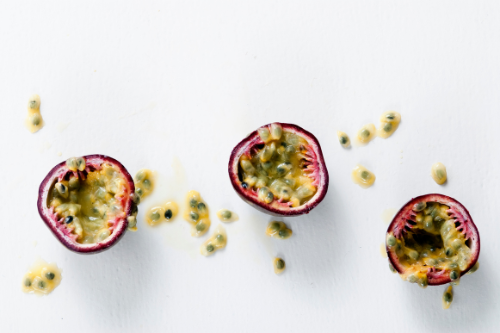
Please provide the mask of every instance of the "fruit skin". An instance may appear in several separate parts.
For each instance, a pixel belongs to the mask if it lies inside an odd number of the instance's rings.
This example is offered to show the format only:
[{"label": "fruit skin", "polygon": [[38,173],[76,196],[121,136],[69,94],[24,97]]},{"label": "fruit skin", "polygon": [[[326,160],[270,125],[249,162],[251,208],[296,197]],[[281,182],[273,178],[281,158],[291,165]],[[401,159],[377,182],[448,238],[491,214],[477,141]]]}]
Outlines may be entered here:
[{"label": "fruit skin", "polygon": [[[40,185],[39,190],[37,205],[40,216],[47,226],[58,240],[67,248],[72,251],[82,254],[92,254],[101,252],[108,249],[117,243],[122,237],[127,229],[128,225],[127,217],[132,215],[133,201],[129,194],[135,193],[135,188],[133,179],[124,166],[120,162],[108,156],[96,154],[92,155],[83,156],[86,162],[86,171],[90,166],[107,162],[118,168],[124,177],[128,185],[128,195],[125,200],[125,210],[126,216],[118,220],[112,232],[113,237],[111,237],[107,240],[93,244],[78,244],[69,234],[66,228],[61,227],[60,228],[51,211],[46,204],[51,186],[54,181],[59,180],[69,173],[73,173],[66,165],[66,161],[59,163],[49,172]],[[77,170],[81,177],[82,172]]]},{"label": "fruit skin", "polygon": [[[277,205],[275,199],[271,204],[267,204],[259,200],[256,192],[242,189],[241,182],[238,178],[238,170],[239,160],[242,155],[250,152],[251,148],[256,145],[265,143],[261,139],[258,133],[258,129],[252,132],[235,147],[231,153],[228,165],[228,171],[231,183],[239,196],[246,202],[258,210],[273,216],[281,217],[292,216],[297,216],[309,213],[314,208],[323,200],[327,192],[329,184],[329,175],[319,142],[313,134],[298,126],[293,124],[283,123],[273,123],[282,125],[283,131],[295,133],[305,139],[316,158],[310,169],[313,170],[317,178],[314,183],[317,188],[316,193],[309,200],[306,204],[296,207],[290,207],[285,204]],[[270,127],[270,123],[259,128]]]},{"label": "fruit skin", "polygon": [[[408,223],[407,220],[411,220],[415,215],[412,209],[415,204],[421,202],[437,202],[451,207],[448,211],[451,217],[462,225],[458,228],[463,233],[470,242],[470,247],[472,255],[471,261],[465,270],[461,272],[461,276],[465,275],[476,263],[479,257],[480,251],[480,240],[479,233],[468,211],[460,202],[453,198],[442,194],[433,193],[416,197],[405,204],[398,212],[395,216],[387,229],[387,233],[392,232],[397,239],[401,238],[405,228],[413,228],[412,224]],[[427,273],[428,285],[440,285],[452,282],[445,270],[439,271],[429,268]],[[404,272],[404,267],[400,264],[394,248],[389,248],[386,243],[386,249],[389,260],[398,273],[401,274]]]}]

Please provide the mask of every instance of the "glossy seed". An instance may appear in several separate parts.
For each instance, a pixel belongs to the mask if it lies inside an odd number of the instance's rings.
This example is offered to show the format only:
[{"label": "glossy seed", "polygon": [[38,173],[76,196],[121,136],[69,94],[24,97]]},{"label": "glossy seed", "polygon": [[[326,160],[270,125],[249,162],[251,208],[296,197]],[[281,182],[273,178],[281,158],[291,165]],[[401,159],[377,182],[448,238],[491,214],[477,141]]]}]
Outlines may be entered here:
[{"label": "glossy seed", "polygon": [[411,251],[409,252],[409,256],[412,260],[416,260],[414,261],[418,260],[419,256],[419,253],[416,251]]},{"label": "glossy seed", "polygon": [[206,206],[203,202],[199,202],[201,203],[198,203],[197,208],[200,212],[201,213],[205,211],[206,207]]},{"label": "glossy seed", "polygon": [[453,254],[453,250],[451,248],[447,248],[449,249],[446,249],[445,253],[446,257],[451,257]]},{"label": "glossy seed", "polygon": [[146,177],[146,172],[142,170],[138,172],[137,171],[135,178],[135,180],[140,182],[141,181],[145,179]]},{"label": "glossy seed", "polygon": [[151,185],[151,181],[148,179],[146,179],[142,181],[143,185],[146,189],[150,189]]},{"label": "glossy seed", "polygon": [[387,245],[391,247],[395,245],[396,245],[396,239],[393,235],[389,235],[387,239]]},{"label": "glossy seed", "polygon": [[194,221],[197,221],[199,218],[199,214],[195,212],[191,212],[190,214],[190,218]]},{"label": "glossy seed", "polygon": [[214,247],[212,244],[208,244],[210,245],[207,245],[206,250],[209,252],[213,252],[215,248]]},{"label": "glossy seed", "polygon": [[160,215],[158,211],[153,211],[155,212],[152,212],[150,216],[151,220],[156,221],[158,221],[160,219]]},{"label": "glossy seed", "polygon": [[73,216],[67,216],[64,220],[65,223],[68,224],[72,222],[73,222]]},{"label": "glossy seed", "polygon": [[27,287],[31,287],[32,283],[30,279],[26,278],[24,281],[24,285]]},{"label": "glossy seed", "polygon": [[418,202],[420,203],[416,203],[413,207],[413,211],[419,212],[425,209],[426,207],[426,203],[424,202]]},{"label": "glossy seed", "polygon": [[278,231],[280,228],[280,224],[277,222],[273,222],[271,225],[270,229],[274,231]]},{"label": "glossy seed", "polygon": [[142,197],[143,193],[143,190],[140,188],[136,188],[135,193],[140,197]]},{"label": "glossy seed", "polygon": [[267,203],[271,203],[274,199],[274,196],[272,192],[268,192],[265,198],[265,202]]},{"label": "glossy seed", "polygon": [[45,277],[49,280],[53,280],[55,278],[55,274],[52,272],[47,272],[45,275]]},{"label": "glossy seed", "polygon": [[197,206],[197,200],[193,198],[193,199],[190,200],[190,207],[194,208],[195,207]]},{"label": "glossy seed", "polygon": [[170,220],[172,218],[173,214],[172,210],[171,209],[167,209],[164,215],[164,217],[168,220]]},{"label": "glossy seed", "polygon": [[41,121],[41,119],[40,114],[36,113],[32,115],[30,120],[33,125],[36,126],[40,125]]},{"label": "glossy seed", "polygon": [[383,127],[383,129],[385,132],[389,132],[391,131],[393,126],[392,125],[391,123],[385,123]]},{"label": "glossy seed", "polygon": [[279,269],[283,269],[285,265],[284,261],[282,259],[278,259],[276,262],[276,268]]},{"label": "glossy seed", "polygon": [[459,277],[459,273],[456,271],[451,271],[450,274],[450,279],[453,281],[458,279]]},{"label": "glossy seed", "polygon": [[277,123],[272,123],[270,127],[271,131],[270,130],[271,135],[274,140],[278,140],[281,138],[282,134],[282,127],[281,125]]},{"label": "glossy seed", "polygon": [[428,286],[428,282],[427,277],[425,277],[419,280],[419,286],[423,288],[426,288]]},{"label": "glossy seed", "polygon": [[262,141],[267,142],[270,138],[270,133],[268,128],[267,127],[263,127],[258,129],[258,133]]},{"label": "glossy seed", "polygon": [[76,158],[76,166],[79,171],[84,171],[86,167],[86,162],[84,158],[80,157],[78,158]]},{"label": "glossy seed", "polygon": [[244,189],[247,189],[248,188],[248,184],[246,182],[242,182],[241,185]]},{"label": "glossy seed", "polygon": [[416,276],[412,274],[413,275],[408,276],[407,280],[411,283],[415,283],[417,281],[417,277]]},{"label": "glossy seed", "polygon": [[341,136],[339,140],[342,145],[343,145],[347,143],[347,138],[345,136]]},{"label": "glossy seed", "polygon": [[286,229],[284,230],[280,230],[278,234],[280,238],[285,238],[289,236],[289,234],[287,230]]},{"label": "glossy seed", "polygon": [[479,262],[476,262],[474,266],[467,272],[470,274],[471,274],[477,271],[479,267]]},{"label": "glossy seed", "polygon": [[369,179],[370,177],[370,175],[368,171],[362,171],[361,174],[361,178],[365,180]]},{"label": "glossy seed", "polygon": [[453,295],[451,293],[447,292],[445,294],[444,292],[443,299],[444,301],[448,303],[452,302],[453,299]]},{"label": "glossy seed", "polygon": [[291,145],[290,145],[286,147],[285,152],[290,155],[291,154],[295,153],[296,151],[295,147]]},{"label": "glossy seed", "polygon": [[385,117],[389,120],[393,120],[395,119],[395,115],[391,113],[387,113]]},{"label": "glossy seed", "polygon": [[67,189],[65,185],[61,183],[56,183],[55,187],[59,193],[61,195],[65,195],[67,193]]},{"label": "glossy seed", "polygon": [[444,222],[445,221],[444,218],[440,217],[441,216],[436,216],[434,219],[434,221],[440,223],[440,222]]},{"label": "glossy seed", "polygon": [[44,289],[46,285],[44,281],[39,281],[38,286],[39,288]]},{"label": "glossy seed", "polygon": [[128,224],[128,228],[132,228],[136,227],[137,221],[136,217],[134,216],[130,216],[128,217],[127,218]]},{"label": "glossy seed", "polygon": [[221,216],[224,218],[222,219],[226,219],[227,220],[231,218],[232,214],[229,210],[225,210],[221,212]]},{"label": "glossy seed", "polygon": [[80,181],[78,177],[71,177],[69,180],[68,185],[70,190],[76,190],[80,188]]},{"label": "glossy seed", "polygon": [[204,223],[198,222],[200,223],[196,224],[196,230],[199,232],[201,232],[205,230],[206,226]]},{"label": "glossy seed", "polygon": [[369,137],[370,133],[370,131],[366,129],[363,129],[360,133],[361,136],[365,138]]},{"label": "glossy seed", "polygon": [[219,233],[216,237],[216,239],[218,242],[222,242],[224,240],[224,236],[220,234]]}]

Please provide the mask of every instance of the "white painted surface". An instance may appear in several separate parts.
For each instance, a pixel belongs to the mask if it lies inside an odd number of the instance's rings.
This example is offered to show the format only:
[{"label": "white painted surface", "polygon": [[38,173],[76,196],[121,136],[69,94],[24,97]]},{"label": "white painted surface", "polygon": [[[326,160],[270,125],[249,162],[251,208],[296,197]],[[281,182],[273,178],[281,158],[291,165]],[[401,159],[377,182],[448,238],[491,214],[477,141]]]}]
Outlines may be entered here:
[{"label": "white painted surface", "polygon": [[[0,113],[2,230],[0,239],[3,267],[0,271],[0,332],[79,332],[368,332],[498,332],[500,300],[498,253],[499,148],[500,94],[500,3],[496,1],[253,1],[213,1],[13,2],[0,5]],[[152,230],[140,219],[138,233],[128,233],[113,249],[95,256],[74,255],[59,244],[39,218],[35,205],[39,183],[54,164],[69,157],[100,152],[117,158],[133,173],[144,166],[158,171],[159,185],[153,196],[142,203],[140,217],[149,206],[170,199],[182,200],[187,189],[198,189],[211,208],[213,227],[217,224],[215,212],[224,206],[238,212],[241,220],[227,226],[228,247],[211,258],[200,257],[197,249],[204,239],[191,239],[188,225],[181,218]],[[325,201],[307,216],[285,220],[295,231],[288,241],[266,239],[263,231],[270,218],[243,203],[232,190],[226,170],[230,150],[250,131],[270,121],[298,123],[320,139],[330,173],[330,187]],[[392,275],[379,252],[386,226],[381,217],[385,209],[399,207],[412,196],[436,191],[455,197],[469,209],[480,231],[482,244],[480,271],[463,279],[450,310],[441,310],[442,286],[423,290]],[[337,142],[336,129],[352,135],[368,121],[377,124],[380,113],[392,108],[402,113],[402,125],[389,140],[376,139],[366,147],[344,150]],[[20,292],[21,277],[38,255],[64,269],[62,283],[51,296],[40,298]],[[40,94],[46,127],[32,136],[23,126],[27,100],[32,93]],[[377,174],[374,187],[364,190],[351,183],[350,171],[359,162]],[[447,166],[449,183],[438,187],[430,177],[430,166],[438,160]],[[287,271],[281,276],[274,276],[271,258],[278,253],[287,261]],[[185,172],[185,181],[173,175]]]}]

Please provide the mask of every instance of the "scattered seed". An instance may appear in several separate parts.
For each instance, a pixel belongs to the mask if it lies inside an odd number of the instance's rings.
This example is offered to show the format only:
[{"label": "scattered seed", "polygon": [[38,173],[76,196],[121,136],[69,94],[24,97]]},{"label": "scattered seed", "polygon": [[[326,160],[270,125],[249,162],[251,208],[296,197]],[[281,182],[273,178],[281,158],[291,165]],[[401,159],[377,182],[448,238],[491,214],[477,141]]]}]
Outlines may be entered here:
[{"label": "scattered seed", "polygon": [[229,210],[225,210],[221,212],[221,216],[225,219],[226,219],[226,220],[231,218],[232,214]]},{"label": "scattered seed", "polygon": [[285,263],[282,259],[278,259],[276,262],[276,265],[277,269],[281,269],[280,270],[284,268],[285,264]]},{"label": "scattered seed", "polygon": [[198,221],[199,217],[199,214],[195,212],[191,212],[190,214],[190,218],[194,221]]},{"label": "scattered seed", "polygon": [[53,280],[55,278],[55,274],[52,272],[47,272],[45,275],[45,277],[49,280]]},{"label": "scattered seed", "polygon": [[386,123],[383,125],[383,129],[385,132],[389,132],[391,131],[393,126],[392,125],[391,123]]},{"label": "scattered seed", "polygon": [[164,215],[164,217],[168,220],[170,220],[172,218],[173,214],[171,209],[167,209]]},{"label": "scattered seed", "polygon": [[215,248],[214,247],[212,244],[208,244],[206,248],[208,252],[213,252]]},{"label": "scattered seed", "polygon": [[196,224],[196,230],[199,232],[201,232],[205,230],[206,226],[204,223],[200,222]]},{"label": "scattered seed", "polygon": [[31,287],[32,283],[30,279],[28,278],[27,277],[24,281],[24,285],[27,287]]}]

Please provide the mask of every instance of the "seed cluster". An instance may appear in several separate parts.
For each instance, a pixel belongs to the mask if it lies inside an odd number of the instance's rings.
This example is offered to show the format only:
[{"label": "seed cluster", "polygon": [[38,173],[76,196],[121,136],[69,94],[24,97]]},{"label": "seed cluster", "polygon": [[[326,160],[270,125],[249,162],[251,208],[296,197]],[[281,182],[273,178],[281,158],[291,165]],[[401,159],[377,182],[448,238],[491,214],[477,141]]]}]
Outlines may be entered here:
[{"label": "seed cluster", "polygon": [[266,232],[267,235],[278,239],[287,239],[291,237],[293,232],[292,231],[292,230],[288,228],[284,222],[278,221],[271,221],[273,222],[269,222]]},{"label": "seed cluster", "polygon": [[42,260],[38,260],[30,269],[24,276],[22,280],[22,290],[26,293],[34,293],[40,295],[46,295],[53,291],[59,284],[61,280],[61,273],[58,267],[54,264],[49,264]]},{"label": "seed cluster", "polygon": [[[55,183],[49,197],[49,205],[65,227],[75,234],[77,242],[87,244],[103,241],[110,236],[111,232],[108,221],[118,216],[125,215],[120,198],[126,190],[126,182],[121,173],[112,165],[108,163],[103,163],[100,170],[86,171],[86,163],[84,158],[71,158],[66,161],[67,168],[73,172],[63,179]],[[129,227],[135,227],[135,218],[137,214],[137,207],[134,203],[132,215],[129,219]],[[83,179],[80,172],[85,171],[86,175]]]},{"label": "seed cluster", "polygon": [[380,126],[378,130],[377,131],[377,135],[382,138],[387,138],[391,136],[397,129],[400,123],[401,119],[401,117],[399,113],[394,111],[387,111],[389,112],[385,112],[381,115],[380,122]]},{"label": "seed cluster", "polygon": [[256,191],[258,199],[270,205],[273,201],[288,202],[291,207],[297,207],[304,203],[316,193],[316,188],[305,170],[309,163],[307,155],[307,142],[302,138],[294,133],[283,131],[281,124],[272,124],[268,127],[263,127],[258,130],[259,136],[264,143],[257,149],[253,155],[242,155],[239,162],[241,181],[241,186],[245,189]]},{"label": "seed cluster", "polygon": [[31,133],[34,133],[41,129],[44,125],[44,122],[40,112],[40,98],[37,94],[30,97],[28,104],[28,114],[25,123],[26,126]]},{"label": "seed cluster", "polygon": [[154,188],[154,175],[152,171],[148,169],[140,169],[136,174],[134,180],[136,194],[142,199],[143,199],[150,195]]},{"label": "seed cluster", "polygon": [[224,227],[222,225],[218,225],[211,237],[201,245],[200,249],[200,253],[205,256],[213,255],[216,251],[225,247],[227,243],[227,234]]},{"label": "seed cluster", "polygon": [[467,268],[470,263],[471,257],[471,252],[465,241],[465,237],[457,228],[453,219],[451,219],[448,213],[449,207],[435,202],[420,202],[414,205],[415,218],[412,222],[413,228],[398,239],[392,234],[388,234],[386,240],[387,246],[395,249],[400,263],[408,268],[403,277],[410,282],[416,282],[425,287],[427,277],[426,272],[429,267],[446,271],[453,283],[458,284],[462,272]]},{"label": "seed cluster", "polygon": [[173,202],[168,202],[163,205],[153,207],[146,213],[146,221],[149,225],[153,226],[158,224],[163,221],[171,221],[177,216],[179,209],[177,203]]},{"label": "seed cluster", "polygon": [[207,204],[203,200],[198,192],[193,190],[189,191],[186,197],[186,203],[188,208],[184,215],[185,220],[191,224],[191,235],[195,237],[201,236],[209,230],[211,223],[209,216],[209,212]]}]

